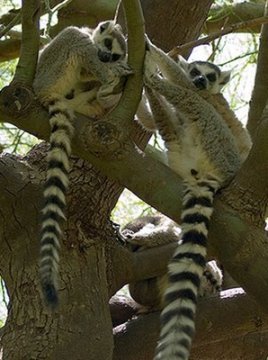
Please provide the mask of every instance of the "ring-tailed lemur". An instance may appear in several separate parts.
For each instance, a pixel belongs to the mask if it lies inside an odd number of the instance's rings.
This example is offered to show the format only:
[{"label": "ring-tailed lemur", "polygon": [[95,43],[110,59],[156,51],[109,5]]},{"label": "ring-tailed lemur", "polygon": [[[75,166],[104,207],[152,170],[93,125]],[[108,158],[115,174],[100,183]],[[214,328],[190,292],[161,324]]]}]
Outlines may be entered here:
[{"label": "ring-tailed lemur", "polygon": [[[149,44],[149,50],[146,54],[144,79],[152,113],[158,129],[165,142],[169,166],[182,177],[185,187],[183,199],[181,244],[177,248],[169,264],[169,285],[165,295],[165,307],[161,315],[161,329],[160,338],[156,349],[155,360],[187,360],[195,330],[195,318],[197,298],[201,279],[206,262],[208,229],[213,210],[213,202],[216,192],[229,182],[241,165],[241,157],[233,134],[222,117],[208,101],[204,100],[190,80],[179,65],[154,45]],[[158,74],[159,69],[162,75]]]},{"label": "ring-tailed lemur", "polygon": [[[230,80],[230,71],[223,71],[216,65],[212,63],[203,61],[196,61],[189,63],[182,57],[178,55],[176,61],[184,71],[180,73],[180,84],[183,86],[190,87],[194,85],[196,88],[200,90],[199,95],[214,107],[216,111],[222,118],[232,133],[239,151],[242,160],[244,161],[248,155],[250,149],[252,145],[252,141],[248,132],[243,126],[234,113],[226,100],[220,91],[225,84]],[[146,130],[153,131],[158,130],[149,108],[147,105],[147,99],[145,93],[144,93],[137,112],[137,119]]]},{"label": "ring-tailed lemur", "polygon": [[[176,243],[179,241],[181,229],[176,223],[167,217],[159,213],[158,215],[144,216],[135,219],[123,227],[120,232],[130,250],[134,252],[148,249],[172,243]],[[129,291],[134,300],[142,306],[142,312],[149,311],[162,310],[164,306],[164,294],[168,285],[168,278],[167,274],[162,274],[164,275],[129,284]],[[201,281],[200,290],[199,295],[205,297],[219,293],[222,283],[222,272],[214,260],[206,263],[206,266]]]},{"label": "ring-tailed lemur", "polygon": [[45,204],[42,211],[40,275],[42,289],[46,303],[53,308],[58,304],[57,282],[59,255],[58,254],[60,245],[59,240],[62,232],[60,224],[65,218],[64,211],[66,203],[65,196],[68,185],[69,157],[71,153],[71,142],[74,130],[73,126],[74,116],[74,111],[93,118],[99,118],[112,108],[118,101],[120,94],[113,94],[121,89],[114,89],[119,86],[122,79],[132,72],[126,61],[126,43],[120,27],[110,20],[99,24],[94,30],[87,28],[68,27],[58,34],[40,54],[34,84],[34,89],[40,101],[49,111],[51,131],[50,140],[50,149],[48,155],[48,167],[44,193]]}]

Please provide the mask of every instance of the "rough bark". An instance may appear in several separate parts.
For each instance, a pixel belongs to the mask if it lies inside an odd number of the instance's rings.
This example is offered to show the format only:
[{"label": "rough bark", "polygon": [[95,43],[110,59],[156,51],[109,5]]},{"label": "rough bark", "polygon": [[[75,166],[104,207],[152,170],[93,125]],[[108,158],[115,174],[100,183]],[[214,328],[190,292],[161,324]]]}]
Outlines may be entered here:
[{"label": "rough bark", "polygon": [[[254,137],[257,130],[262,120],[262,115],[267,102],[267,96],[268,78],[266,68],[267,70],[268,52],[267,42],[268,40],[268,24],[262,25],[260,40],[259,51],[258,55],[257,68],[254,87],[252,93],[249,110],[247,127],[249,130],[252,137]],[[265,11],[265,15],[268,16],[268,2]]]},{"label": "rough bark", "polygon": [[[268,352],[268,316],[261,311],[257,304],[240,289],[235,289],[226,291],[221,293],[221,298],[217,297],[213,297],[199,301],[199,311],[197,315],[197,331],[190,360],[213,360],[217,359],[226,360],[255,360],[266,359]],[[124,324],[118,326],[114,329],[115,339],[115,350],[113,360],[147,360],[153,357],[159,329],[159,313],[157,312],[138,316]]]},{"label": "rough bark", "polygon": [[[37,239],[39,211],[41,204],[41,190],[40,183],[44,176],[45,163],[44,159],[46,146],[38,146],[22,163],[10,156],[4,156],[1,162],[0,173],[6,184],[2,189],[1,203],[6,211],[1,211],[1,256],[0,260],[1,274],[6,282],[10,297],[11,306],[2,341],[4,349],[4,359],[57,359],[76,358],[87,359],[90,352],[92,359],[100,360],[111,358],[113,344],[111,319],[107,304],[109,299],[107,277],[108,267],[107,254],[115,241],[114,230],[109,221],[109,215],[122,189],[119,185],[102,176],[85,161],[74,159],[71,174],[71,185],[68,198],[68,222],[66,226],[61,255],[60,274],[61,282],[60,291],[61,305],[58,311],[52,314],[45,309],[41,300],[38,284],[38,243]],[[108,197],[103,197],[104,192]]]}]

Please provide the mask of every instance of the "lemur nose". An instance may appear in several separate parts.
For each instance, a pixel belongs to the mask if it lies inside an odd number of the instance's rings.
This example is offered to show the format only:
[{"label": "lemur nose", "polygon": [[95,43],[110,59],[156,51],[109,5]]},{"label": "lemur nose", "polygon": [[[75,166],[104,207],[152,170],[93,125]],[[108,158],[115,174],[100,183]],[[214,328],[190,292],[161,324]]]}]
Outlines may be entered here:
[{"label": "lemur nose", "polygon": [[207,81],[205,77],[203,76],[199,76],[193,79],[193,81],[194,85],[199,89],[206,89],[207,87]]},{"label": "lemur nose", "polygon": [[107,52],[99,50],[98,52],[98,56],[101,62],[110,62],[111,60],[111,53],[109,52]]}]

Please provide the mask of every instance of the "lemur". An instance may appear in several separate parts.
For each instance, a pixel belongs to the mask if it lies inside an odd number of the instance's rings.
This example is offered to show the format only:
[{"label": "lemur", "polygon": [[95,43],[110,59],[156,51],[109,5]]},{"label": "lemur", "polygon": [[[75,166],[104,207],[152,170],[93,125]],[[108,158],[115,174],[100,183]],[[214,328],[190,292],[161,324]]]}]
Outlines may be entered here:
[{"label": "lemur", "polygon": [[[177,243],[179,240],[181,229],[175,222],[162,214],[143,216],[133,220],[123,227],[120,233],[130,251],[137,252],[171,243]],[[147,312],[151,311],[162,310],[164,306],[164,293],[168,285],[168,277],[166,273],[161,276],[155,277],[129,284],[129,292],[133,299],[142,306],[140,312]],[[221,271],[214,260],[207,262],[201,281],[199,295],[203,297],[214,295],[219,293],[221,289],[223,276]]]},{"label": "lemur", "polygon": [[[216,192],[230,181],[241,165],[242,160],[236,140],[231,130],[222,117],[209,102],[202,97],[202,91],[197,89],[180,65],[167,56],[164,52],[148,41],[149,49],[146,53],[145,59],[144,80],[151,109],[157,128],[165,143],[167,154],[168,164],[183,180],[185,188],[183,195],[183,207],[181,217],[181,241],[168,265],[169,279],[169,285],[165,293],[165,306],[161,314],[161,332],[155,355],[155,360],[187,360],[195,330],[195,318],[197,298],[206,262],[208,229],[213,210],[213,202]],[[220,74],[216,74],[215,84],[217,84]]]},{"label": "lemur", "polygon": [[44,190],[44,200],[45,204],[42,210],[40,265],[41,286],[45,300],[48,306],[55,308],[58,303],[57,284],[60,243],[59,239],[62,233],[61,222],[66,219],[64,213],[66,202],[65,196],[68,186],[69,157],[71,153],[71,142],[74,131],[73,123],[75,119],[74,111],[97,120],[113,107],[118,101],[122,87],[121,81],[132,72],[126,61],[126,42],[120,26],[111,21],[102,22],[94,29],[73,27],[72,26],[65,29],[57,35],[41,53],[38,61],[37,70],[34,82],[34,90],[39,100],[48,110],[51,129],[50,146],[47,159],[48,165],[47,175]]},{"label": "lemur", "polygon": [[[200,90],[199,95],[213,106],[215,109],[222,117],[232,133],[235,139],[242,160],[245,160],[252,145],[252,141],[248,132],[243,126],[229,106],[228,103],[220,91],[221,91],[222,87],[228,83],[230,79],[230,75],[231,71],[223,71],[216,65],[210,62],[204,61],[196,61],[189,63],[181,56],[178,56],[175,60],[181,67],[183,71],[180,75],[180,84],[188,87],[190,86],[195,87]],[[137,112],[137,119],[145,129],[152,132],[158,130],[150,110],[147,105],[147,98],[144,91],[143,97]],[[191,81],[191,86],[189,81]]]}]

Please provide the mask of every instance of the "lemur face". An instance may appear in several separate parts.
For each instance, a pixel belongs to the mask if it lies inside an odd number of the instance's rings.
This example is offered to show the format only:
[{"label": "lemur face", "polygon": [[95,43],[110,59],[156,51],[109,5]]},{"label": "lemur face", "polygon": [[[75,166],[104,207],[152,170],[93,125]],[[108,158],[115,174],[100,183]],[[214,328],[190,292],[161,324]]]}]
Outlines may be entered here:
[{"label": "lemur face", "polygon": [[212,63],[200,61],[196,61],[191,63],[187,64],[187,68],[186,70],[189,76],[193,83],[197,88],[201,90],[205,89],[214,94],[219,93],[224,85],[227,84],[230,79],[230,71],[221,71],[220,68]]},{"label": "lemur face", "polygon": [[126,56],[126,42],[120,25],[115,23],[113,20],[108,21],[100,22],[92,34],[92,39],[99,49],[98,55],[100,60],[103,62],[114,62],[119,60],[123,60]]}]

